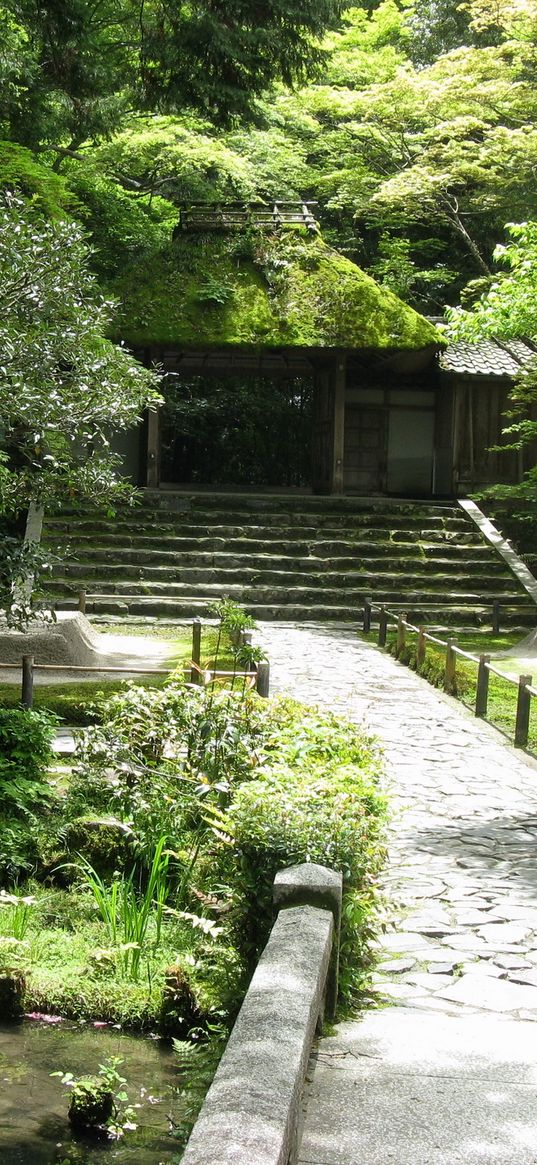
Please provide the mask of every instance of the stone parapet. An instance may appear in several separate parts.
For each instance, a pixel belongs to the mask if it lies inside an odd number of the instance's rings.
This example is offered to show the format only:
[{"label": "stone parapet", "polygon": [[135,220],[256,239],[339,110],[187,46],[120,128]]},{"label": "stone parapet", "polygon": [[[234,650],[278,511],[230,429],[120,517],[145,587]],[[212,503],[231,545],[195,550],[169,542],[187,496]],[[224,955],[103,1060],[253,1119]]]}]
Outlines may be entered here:
[{"label": "stone parapet", "polygon": [[323,1015],[329,970],[334,966],[333,948],[341,911],[341,876],[314,864],[283,871],[275,881],[275,903],[279,912],[266,947],[260,959],[222,1059],[182,1158],[182,1165],[286,1165],[294,1157],[300,1101],[309,1055],[317,1026]]}]

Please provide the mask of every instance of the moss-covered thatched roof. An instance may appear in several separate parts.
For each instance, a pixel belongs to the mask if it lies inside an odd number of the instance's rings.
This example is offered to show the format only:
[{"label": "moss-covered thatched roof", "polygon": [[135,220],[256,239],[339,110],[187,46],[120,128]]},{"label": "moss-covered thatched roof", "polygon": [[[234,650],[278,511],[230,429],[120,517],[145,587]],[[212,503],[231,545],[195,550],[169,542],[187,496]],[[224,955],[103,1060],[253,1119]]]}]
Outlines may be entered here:
[{"label": "moss-covered thatched roof", "polygon": [[184,348],[219,348],[230,346],[366,349],[418,349],[442,343],[437,329],[388,290],[380,286],[353,263],[326,245],[320,236],[299,228],[278,235],[254,234],[181,233],[168,249],[148,263],[130,266],[115,283],[113,290],[121,304],[120,336],[132,345],[162,344]]}]

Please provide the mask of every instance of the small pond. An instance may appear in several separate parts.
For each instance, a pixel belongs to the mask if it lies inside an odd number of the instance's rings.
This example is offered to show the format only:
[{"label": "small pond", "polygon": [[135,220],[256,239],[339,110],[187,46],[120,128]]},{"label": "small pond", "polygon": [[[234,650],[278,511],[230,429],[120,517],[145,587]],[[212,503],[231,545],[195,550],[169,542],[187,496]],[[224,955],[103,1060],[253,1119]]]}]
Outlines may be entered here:
[{"label": "small pond", "polygon": [[[0,1025],[0,1165],[162,1165],[171,1165],[180,1159],[180,1144],[171,1137],[169,1117],[177,1121],[181,1102],[175,1093],[182,1083],[171,1046],[159,1039],[130,1036],[109,1027],[101,1028],[64,1022],[56,1024],[27,1019],[19,1025]],[[123,1064],[117,1069],[127,1080],[126,1088],[130,1102],[142,1105],[137,1111],[138,1129],[127,1133],[120,1141],[104,1142],[73,1135],[67,1117],[70,1091],[49,1073],[60,1070],[70,1072],[77,1076],[94,1074],[104,1059],[111,1056],[123,1057]]]}]

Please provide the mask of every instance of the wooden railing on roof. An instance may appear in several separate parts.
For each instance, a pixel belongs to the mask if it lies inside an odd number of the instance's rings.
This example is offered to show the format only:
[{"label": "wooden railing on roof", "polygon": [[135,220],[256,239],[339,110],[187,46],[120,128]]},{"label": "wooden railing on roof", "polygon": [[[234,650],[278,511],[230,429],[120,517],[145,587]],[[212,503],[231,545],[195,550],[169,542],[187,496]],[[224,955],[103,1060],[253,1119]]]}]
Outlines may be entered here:
[{"label": "wooden railing on roof", "polygon": [[232,230],[250,227],[277,230],[283,227],[296,224],[305,226],[310,231],[317,232],[319,228],[313,209],[319,205],[315,202],[304,202],[278,201],[270,204],[220,203],[190,203],[181,207],[180,228],[185,231],[224,230]]}]

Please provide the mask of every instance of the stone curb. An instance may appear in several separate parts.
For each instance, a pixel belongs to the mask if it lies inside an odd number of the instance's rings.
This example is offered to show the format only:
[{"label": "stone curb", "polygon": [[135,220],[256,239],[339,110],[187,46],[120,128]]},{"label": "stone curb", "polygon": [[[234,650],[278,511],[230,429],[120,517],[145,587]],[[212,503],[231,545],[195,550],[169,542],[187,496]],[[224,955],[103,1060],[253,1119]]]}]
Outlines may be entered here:
[{"label": "stone curb", "polygon": [[531,572],[511,545],[501,534],[495,526],[472,500],[459,498],[458,504],[478,528],[483,537],[490,543],[505,562],[526,592],[537,605],[537,581]]},{"label": "stone curb", "polygon": [[[278,915],[266,947],[259,962],[218,1069],[182,1157],[183,1165],[286,1165],[295,1155],[299,1109],[309,1056],[317,1025],[322,1015],[335,932],[333,902],[338,916],[341,908],[341,876],[319,866],[306,866],[315,884],[314,894],[318,903],[324,875],[330,906],[292,904],[295,890],[303,899],[307,892],[298,867],[295,879],[294,870],[282,872],[293,882],[293,889],[286,888],[286,905]],[[334,880],[339,883],[339,896]]]}]

